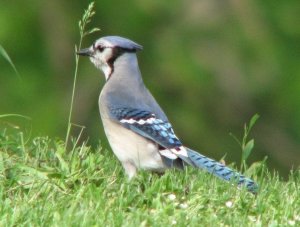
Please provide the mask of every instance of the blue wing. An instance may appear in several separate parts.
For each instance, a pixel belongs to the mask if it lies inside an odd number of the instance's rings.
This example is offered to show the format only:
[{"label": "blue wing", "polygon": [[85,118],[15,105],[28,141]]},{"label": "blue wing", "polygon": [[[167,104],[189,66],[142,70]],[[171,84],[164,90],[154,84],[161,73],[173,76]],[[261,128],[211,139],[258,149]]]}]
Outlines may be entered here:
[{"label": "blue wing", "polygon": [[230,181],[237,182],[238,185],[244,185],[251,193],[256,193],[258,186],[254,181],[227,167],[220,163],[219,163],[192,150],[183,146],[179,139],[175,135],[171,125],[168,121],[164,121],[158,118],[152,113],[148,111],[123,107],[125,108],[114,108],[110,111],[113,118],[114,118],[125,127],[144,137],[148,138],[161,146],[160,153],[164,156],[171,159],[177,159],[177,157],[181,158],[182,160],[195,167],[203,169],[226,181]]},{"label": "blue wing", "polygon": [[123,126],[157,143],[161,146],[167,149],[174,149],[178,148],[182,146],[182,144],[175,134],[170,123],[166,121],[156,118],[155,114],[148,111],[130,108],[124,108],[112,108],[110,112]]}]

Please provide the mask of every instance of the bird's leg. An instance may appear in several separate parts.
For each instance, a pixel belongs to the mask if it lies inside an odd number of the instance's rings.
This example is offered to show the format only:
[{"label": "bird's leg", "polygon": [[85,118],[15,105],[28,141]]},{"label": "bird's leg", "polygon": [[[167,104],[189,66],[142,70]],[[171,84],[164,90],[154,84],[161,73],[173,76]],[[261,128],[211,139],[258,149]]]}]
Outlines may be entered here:
[{"label": "bird's leg", "polygon": [[124,168],[127,175],[130,181],[134,176],[135,178],[136,172],[137,174],[137,169],[135,165],[128,161],[122,163],[123,167]]}]

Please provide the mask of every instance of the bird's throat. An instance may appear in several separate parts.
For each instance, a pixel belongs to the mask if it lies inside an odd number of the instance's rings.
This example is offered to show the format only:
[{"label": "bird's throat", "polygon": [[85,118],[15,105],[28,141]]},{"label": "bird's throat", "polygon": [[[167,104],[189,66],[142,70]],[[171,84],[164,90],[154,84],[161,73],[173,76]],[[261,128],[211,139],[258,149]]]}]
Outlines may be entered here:
[{"label": "bird's throat", "polygon": [[113,72],[113,68],[109,65],[108,64],[104,64],[101,68],[105,76],[106,81],[108,81],[111,76]]}]

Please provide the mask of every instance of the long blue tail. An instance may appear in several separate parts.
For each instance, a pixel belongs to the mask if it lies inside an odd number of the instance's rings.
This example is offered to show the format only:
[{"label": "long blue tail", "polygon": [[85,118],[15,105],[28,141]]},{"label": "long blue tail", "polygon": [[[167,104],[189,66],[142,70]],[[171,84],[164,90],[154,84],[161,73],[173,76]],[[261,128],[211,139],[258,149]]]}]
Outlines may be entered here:
[{"label": "long blue tail", "polygon": [[244,186],[251,192],[255,194],[256,194],[258,189],[258,185],[252,180],[233,170],[218,162],[200,154],[199,153],[188,148],[186,148],[188,153],[189,158],[196,168],[201,168],[226,181],[232,182],[235,183],[235,181],[239,187]]}]

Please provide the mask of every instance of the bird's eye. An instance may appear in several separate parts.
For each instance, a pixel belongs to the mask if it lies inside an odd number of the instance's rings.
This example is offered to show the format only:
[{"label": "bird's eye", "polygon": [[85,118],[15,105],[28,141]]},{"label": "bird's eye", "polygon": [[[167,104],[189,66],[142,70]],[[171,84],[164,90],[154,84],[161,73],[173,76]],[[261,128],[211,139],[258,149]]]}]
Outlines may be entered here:
[{"label": "bird's eye", "polygon": [[105,51],[104,50],[104,47],[100,45],[96,47],[98,48],[97,49],[101,52]]}]

